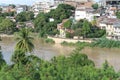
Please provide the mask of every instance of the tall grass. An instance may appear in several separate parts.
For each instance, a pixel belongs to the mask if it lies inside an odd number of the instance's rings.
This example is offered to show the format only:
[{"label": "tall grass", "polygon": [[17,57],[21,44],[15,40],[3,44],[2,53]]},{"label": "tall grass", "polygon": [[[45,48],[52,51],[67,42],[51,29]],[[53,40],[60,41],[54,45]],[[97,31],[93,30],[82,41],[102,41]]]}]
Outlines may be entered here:
[{"label": "tall grass", "polygon": [[109,40],[105,38],[102,38],[96,41],[91,44],[91,47],[95,47],[108,48],[120,48],[120,41]]},{"label": "tall grass", "polygon": [[83,42],[79,42],[79,41],[75,43],[69,42],[71,43],[69,43],[65,41],[61,43],[61,45],[66,46],[72,46],[79,47],[83,47],[90,46],[90,43]]},{"label": "tall grass", "polygon": [[46,44],[47,43],[54,44],[56,42],[52,39],[46,38],[48,39],[45,39]]}]

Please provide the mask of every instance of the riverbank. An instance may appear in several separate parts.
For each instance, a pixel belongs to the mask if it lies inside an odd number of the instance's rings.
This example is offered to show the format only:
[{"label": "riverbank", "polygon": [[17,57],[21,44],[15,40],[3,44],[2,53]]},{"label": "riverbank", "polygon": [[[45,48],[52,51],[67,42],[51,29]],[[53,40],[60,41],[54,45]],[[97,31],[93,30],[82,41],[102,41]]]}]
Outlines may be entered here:
[{"label": "riverbank", "polygon": [[48,36],[49,39],[53,39],[55,42],[56,43],[60,44],[65,41],[65,42],[72,43],[83,42],[92,43],[94,41],[90,39],[85,40],[81,39],[72,39],[64,38],[60,38]]},{"label": "riverbank", "polygon": [[14,37],[13,33],[12,35],[4,34],[0,34],[0,37]]},{"label": "riverbank", "polygon": [[[101,67],[102,65],[105,61],[106,59],[110,65],[114,67],[116,71],[119,71],[120,69],[120,65],[117,64],[120,64],[119,57],[120,59],[120,49],[118,48],[108,48],[92,47],[84,47],[86,48],[82,49],[81,53],[87,54],[89,58],[95,62],[96,67]],[[52,57],[57,56],[66,55],[64,56],[69,56],[70,54],[76,47],[72,46],[61,46],[61,44],[51,44],[53,45],[45,43],[44,43],[43,39],[38,38],[36,39],[35,39],[33,43],[35,44],[34,54],[33,52],[33,54],[41,58],[41,59],[50,60]],[[6,63],[11,63],[10,61],[12,54],[14,50],[15,42],[13,38],[9,38],[5,37],[0,43],[0,44],[2,48],[2,52],[4,59],[8,62]],[[80,46],[82,46],[81,44]]]}]

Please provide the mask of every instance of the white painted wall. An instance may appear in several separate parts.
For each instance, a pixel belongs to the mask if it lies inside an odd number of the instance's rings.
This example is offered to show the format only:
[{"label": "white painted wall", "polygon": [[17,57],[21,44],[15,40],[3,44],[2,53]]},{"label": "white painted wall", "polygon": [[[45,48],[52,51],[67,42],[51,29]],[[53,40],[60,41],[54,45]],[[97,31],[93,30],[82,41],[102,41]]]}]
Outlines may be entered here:
[{"label": "white painted wall", "polygon": [[80,21],[78,20],[82,19],[86,18],[86,11],[82,11],[76,10],[75,13],[75,20]]},{"label": "white painted wall", "polygon": [[94,16],[100,16],[100,14],[96,14],[87,12],[84,10],[76,10],[75,13],[75,20],[79,21],[81,19],[86,19],[91,22],[92,21],[94,20]]}]

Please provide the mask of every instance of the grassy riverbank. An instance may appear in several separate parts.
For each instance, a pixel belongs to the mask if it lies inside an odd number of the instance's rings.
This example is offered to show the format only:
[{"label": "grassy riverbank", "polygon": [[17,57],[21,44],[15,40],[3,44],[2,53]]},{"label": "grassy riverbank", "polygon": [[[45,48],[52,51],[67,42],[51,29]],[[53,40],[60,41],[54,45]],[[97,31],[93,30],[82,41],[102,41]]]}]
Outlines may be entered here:
[{"label": "grassy riverbank", "polygon": [[99,39],[91,43],[82,42],[72,43],[65,42],[65,41],[60,44],[64,46],[68,46],[81,47],[94,47],[107,48],[120,48],[120,41],[109,40],[105,38],[100,38],[102,39]]},{"label": "grassy riverbank", "polygon": [[120,48],[120,41],[109,40],[105,38],[101,38],[103,39],[100,39],[96,41],[91,44],[91,47],[95,47],[108,48]]},{"label": "grassy riverbank", "polygon": [[70,46],[79,47],[83,47],[91,45],[90,44],[90,43],[83,42],[79,42],[79,41],[75,43],[71,43],[73,42],[69,43],[65,41],[61,43],[61,45],[66,46]]},{"label": "grassy riverbank", "polygon": [[[94,47],[107,48],[120,48],[120,41],[109,40],[105,38],[101,38],[91,43],[83,42],[79,42],[79,41],[75,43],[70,42],[70,43],[66,41],[62,42],[61,45],[66,46],[80,47]],[[55,41],[52,39],[46,38],[42,38],[45,43],[51,44],[55,44]],[[13,35],[1,34],[0,33],[0,37],[14,37],[14,33]],[[33,33],[30,35],[38,38],[38,34],[37,33]]]}]

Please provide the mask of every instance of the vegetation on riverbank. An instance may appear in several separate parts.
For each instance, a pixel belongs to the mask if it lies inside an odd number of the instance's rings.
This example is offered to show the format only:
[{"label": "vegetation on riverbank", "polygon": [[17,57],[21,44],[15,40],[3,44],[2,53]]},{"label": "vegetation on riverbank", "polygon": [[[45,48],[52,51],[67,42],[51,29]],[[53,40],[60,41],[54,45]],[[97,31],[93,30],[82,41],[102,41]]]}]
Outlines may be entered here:
[{"label": "vegetation on riverbank", "polygon": [[101,38],[91,43],[82,42],[72,43],[65,42],[65,41],[61,43],[61,45],[66,46],[74,46],[79,48],[80,47],[84,47],[82,48],[87,47],[95,47],[108,48],[120,48],[120,41],[110,40],[109,40],[105,38]]},{"label": "vegetation on riverbank", "polygon": [[[113,67],[109,66],[107,62],[104,63],[102,67],[103,68],[96,68],[94,62],[87,57],[88,56],[79,52],[81,51],[77,49],[72,52],[71,55],[67,56],[68,57],[62,56],[54,57],[50,60],[49,61],[43,60],[39,58],[36,56],[28,54],[28,53],[32,52],[34,48],[31,49],[31,48],[33,45],[30,46],[29,44],[32,44],[32,41],[29,42],[31,43],[28,43],[31,38],[26,29],[22,30],[24,31],[20,30],[18,34],[19,35],[18,39],[18,43],[16,44],[17,48],[16,47],[14,53],[12,56],[12,60],[13,64],[8,66],[0,53],[0,80],[59,80],[57,79],[62,80],[118,80],[120,77],[120,76],[119,72],[116,72]],[[83,42],[81,46],[87,46],[88,44]],[[82,42],[77,42],[76,45],[80,46],[79,44]],[[21,46],[25,46],[23,48],[19,47]],[[19,45],[17,44],[20,43]]]},{"label": "vegetation on riverbank", "polygon": [[60,44],[64,46],[68,46],[81,47],[85,47],[90,45],[90,43],[83,42],[79,42],[79,41],[75,43],[71,43],[73,42],[69,43],[65,41]]},{"label": "vegetation on riverbank", "polygon": [[91,44],[91,47],[95,47],[108,48],[120,48],[120,41],[109,40],[105,38],[100,38],[102,39],[99,39]]},{"label": "vegetation on riverbank", "polygon": [[46,37],[45,42],[50,44],[54,44],[56,42],[52,39],[47,38]]},{"label": "vegetation on riverbank", "polygon": [[[101,69],[100,67],[99,69],[94,66],[94,62],[89,59],[88,58],[85,54],[78,53],[80,52],[78,51],[74,51],[69,57],[61,56],[52,58],[50,61],[46,61],[41,59],[37,57],[32,55],[26,56],[23,52],[19,51],[17,51],[16,53],[15,51],[15,56],[11,57],[14,58],[11,60],[15,62],[11,65],[1,65],[0,74],[0,80],[34,80],[68,80],[111,80],[115,80],[119,79],[120,75],[119,72],[114,72],[116,71],[112,68],[114,67],[109,66],[107,62],[104,63]],[[1,63],[1,59],[0,61]]]}]

